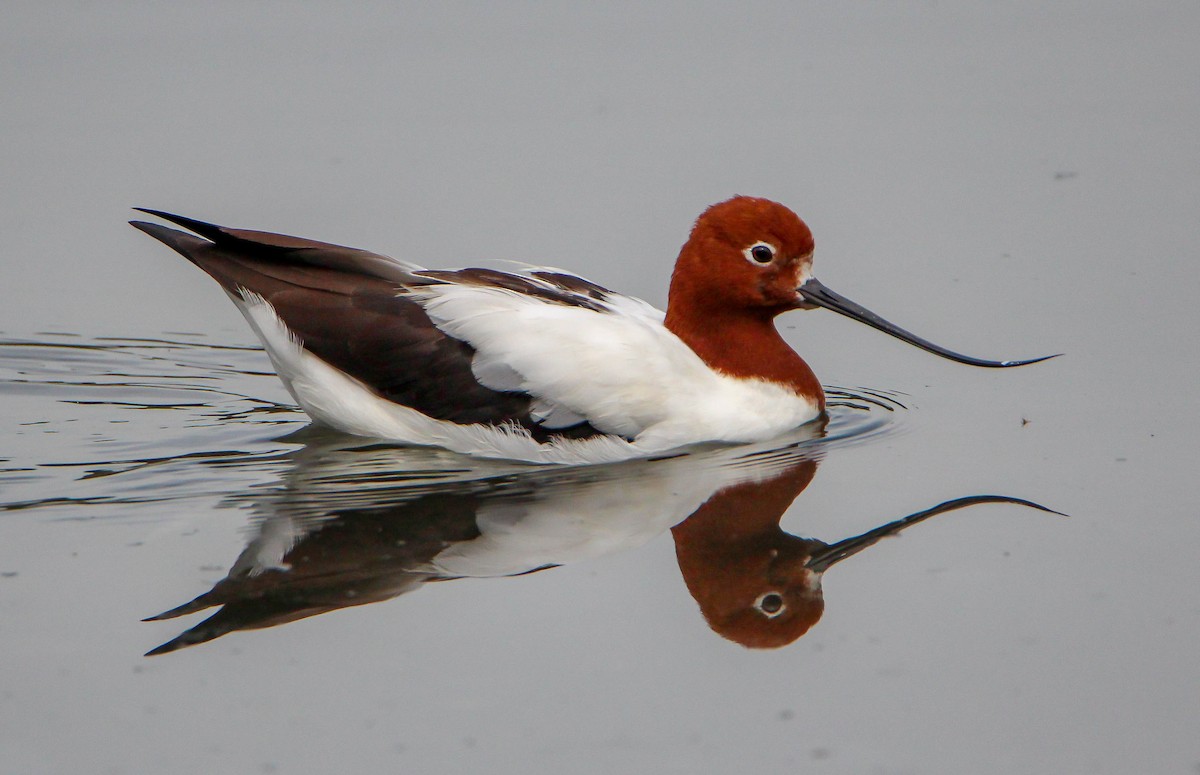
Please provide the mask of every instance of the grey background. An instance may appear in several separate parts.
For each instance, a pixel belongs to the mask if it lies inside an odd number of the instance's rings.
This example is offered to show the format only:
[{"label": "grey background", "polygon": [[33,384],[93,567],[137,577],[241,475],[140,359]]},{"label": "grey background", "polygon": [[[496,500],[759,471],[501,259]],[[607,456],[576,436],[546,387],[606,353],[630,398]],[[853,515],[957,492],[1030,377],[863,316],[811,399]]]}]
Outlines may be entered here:
[{"label": "grey background", "polygon": [[[395,603],[344,612],[148,661],[138,655],[178,629],[135,621],[200,593],[240,551],[246,514],[204,502],[168,513],[73,519],[15,510],[0,515],[0,594],[0,772],[739,772],[785,768],[816,772],[1195,773],[1200,767],[1197,457],[1197,205],[1200,201],[1200,5],[1168,2],[932,3],[393,4],[371,3],[7,3],[0,26],[0,331],[7,337],[201,334],[214,341],[253,342],[238,315],[209,280],[125,225],[131,204],[363,247],[438,267],[500,257],[561,266],[661,305],[674,256],[699,210],[736,192],[770,196],[793,206],[816,233],[816,271],[825,283],[932,340],[985,357],[1021,357],[1063,351],[1066,358],[1010,373],[982,372],[938,361],[827,313],[794,313],[780,323],[825,382],[899,390],[913,397],[900,434],[832,454],[784,526],[831,541],[953,495],[1004,490],[1073,514],[1069,521],[1016,511],[946,520],[830,573],[825,619],[792,648],[749,653],[708,633],[678,577],[670,541],[545,574],[489,583],[435,585]],[[18,424],[68,410],[3,397],[4,457],[31,468],[86,456],[87,436],[31,437]],[[254,389],[282,402],[282,389],[264,378]]]}]

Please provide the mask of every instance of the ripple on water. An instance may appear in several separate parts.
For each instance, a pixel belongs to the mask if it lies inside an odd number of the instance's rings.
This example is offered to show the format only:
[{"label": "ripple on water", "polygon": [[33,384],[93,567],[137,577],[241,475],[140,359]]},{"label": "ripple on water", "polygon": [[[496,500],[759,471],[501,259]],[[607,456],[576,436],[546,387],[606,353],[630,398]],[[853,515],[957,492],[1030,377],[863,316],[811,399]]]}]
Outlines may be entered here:
[{"label": "ripple on water", "polygon": [[[158,338],[84,337],[63,333],[41,333],[32,337],[0,339],[0,390],[10,448],[0,452],[0,510],[54,508],[63,517],[93,518],[128,513],[130,506],[190,498],[222,498],[247,486],[272,486],[296,462],[297,450],[320,456],[338,449],[342,468],[321,474],[337,483],[425,486],[444,481],[507,475],[527,469],[527,465],[473,460],[438,450],[415,450],[311,428],[304,413],[292,405],[259,346],[213,343],[197,333]],[[901,394],[876,389],[828,387],[829,417],[823,428],[813,424],[767,444],[735,448],[723,465],[760,466],[799,454],[817,457],[836,447],[865,442],[898,428],[897,411],[905,408]],[[686,451],[691,455],[713,455],[713,447],[703,446]],[[619,466],[604,475],[622,475]],[[550,476],[584,476],[559,472]]]}]

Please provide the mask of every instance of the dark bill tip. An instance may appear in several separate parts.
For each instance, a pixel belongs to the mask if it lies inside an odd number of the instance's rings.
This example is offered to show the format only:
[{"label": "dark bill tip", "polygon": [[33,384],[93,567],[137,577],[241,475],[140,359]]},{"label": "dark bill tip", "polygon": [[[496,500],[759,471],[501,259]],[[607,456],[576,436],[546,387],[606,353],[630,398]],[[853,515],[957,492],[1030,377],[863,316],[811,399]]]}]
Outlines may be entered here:
[{"label": "dark bill tip", "polygon": [[924,350],[956,362],[987,368],[1004,368],[1027,365],[1060,356],[1058,354],[1027,359],[998,361],[981,359],[954,352],[915,335],[884,319],[869,310],[824,286],[816,278],[811,278],[797,289],[798,295],[807,303],[828,309],[865,324]]}]

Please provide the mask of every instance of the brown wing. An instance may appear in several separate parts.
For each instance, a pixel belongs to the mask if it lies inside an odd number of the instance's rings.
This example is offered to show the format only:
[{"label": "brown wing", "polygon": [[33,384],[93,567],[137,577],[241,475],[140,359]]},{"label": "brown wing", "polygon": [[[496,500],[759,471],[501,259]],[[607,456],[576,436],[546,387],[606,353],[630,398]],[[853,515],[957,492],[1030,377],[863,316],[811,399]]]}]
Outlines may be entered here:
[{"label": "brown wing", "polygon": [[415,409],[436,419],[462,423],[515,423],[526,428],[541,442],[555,435],[583,439],[599,433],[587,423],[547,431],[530,417],[531,396],[522,392],[492,390],[478,383],[471,369],[474,348],[441,332],[417,303],[397,294],[402,286],[440,281],[391,259],[366,251],[266,232],[231,229],[159,211],[142,210],[194,231],[199,237],[152,223],[134,221],[130,224],[166,244],[205,271],[231,293],[240,294],[243,288],[266,299],[291,331],[298,336],[306,350],[367,385],[383,398]]}]

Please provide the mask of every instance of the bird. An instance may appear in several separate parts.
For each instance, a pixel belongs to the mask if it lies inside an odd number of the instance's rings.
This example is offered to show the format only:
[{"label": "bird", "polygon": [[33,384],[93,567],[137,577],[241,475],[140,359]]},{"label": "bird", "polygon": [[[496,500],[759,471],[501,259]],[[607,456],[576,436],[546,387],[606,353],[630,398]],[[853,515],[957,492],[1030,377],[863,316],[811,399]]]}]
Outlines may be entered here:
[{"label": "bird", "polygon": [[766,440],[825,415],[825,392],[811,368],[778,333],[774,318],[790,310],[828,308],[939,356],[970,365],[995,368],[1022,366],[1056,356],[995,362],[959,354],[910,333],[821,284],[812,273],[814,242],[810,228],[790,208],[769,199],[738,195],[709,207],[697,218],[672,271],[665,313],[640,299],[611,290],[565,270],[544,267],[433,269],[363,250],[274,233],[230,228],[158,210],[135,208],[188,231],[136,219],[130,224],[175,250],[217,281],[256,332],[288,392],[316,424],[408,445],[441,447],[468,456],[551,464],[593,464],[666,454],[697,444],[743,444]]}]

